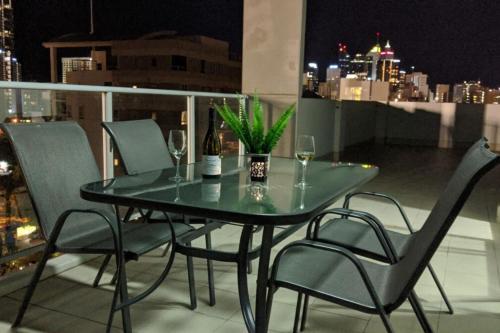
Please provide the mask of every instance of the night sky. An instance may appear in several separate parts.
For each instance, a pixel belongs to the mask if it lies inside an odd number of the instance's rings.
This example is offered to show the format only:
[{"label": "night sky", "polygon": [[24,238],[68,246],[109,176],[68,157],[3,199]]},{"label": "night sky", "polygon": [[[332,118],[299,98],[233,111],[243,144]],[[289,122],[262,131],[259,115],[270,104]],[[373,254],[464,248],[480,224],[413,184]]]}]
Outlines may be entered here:
[{"label": "night sky", "polygon": [[[413,64],[416,70],[430,74],[431,83],[449,83],[480,79],[487,85],[498,87],[500,83],[498,76],[500,72],[500,1],[496,0],[308,0],[305,61],[318,61],[322,77],[327,65],[336,62],[338,42],[346,43],[351,54],[357,52],[365,53],[375,44],[375,33],[380,31],[382,44],[389,38],[397,57],[402,60],[402,67],[408,68]],[[184,34],[202,34],[229,41],[233,52],[241,54],[243,0],[94,0],[96,33],[108,36],[130,36],[160,30],[175,30]],[[23,80],[49,81],[49,52],[42,47],[41,43],[64,34],[77,32],[84,33],[89,31],[89,0],[16,0],[14,9],[17,57],[23,64]]]}]

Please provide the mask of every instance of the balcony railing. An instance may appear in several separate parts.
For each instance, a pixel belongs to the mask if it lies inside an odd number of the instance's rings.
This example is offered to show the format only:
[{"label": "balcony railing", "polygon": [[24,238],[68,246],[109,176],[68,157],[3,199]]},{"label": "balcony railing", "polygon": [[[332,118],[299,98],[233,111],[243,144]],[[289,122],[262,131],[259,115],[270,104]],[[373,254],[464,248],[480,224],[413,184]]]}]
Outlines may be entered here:
[{"label": "balcony railing", "polygon": [[[102,129],[100,125],[101,121],[125,120],[151,118],[156,119],[166,137],[170,129],[183,129],[187,131],[188,147],[184,162],[191,163],[201,159],[201,145],[208,121],[207,110],[212,99],[217,103],[226,102],[235,107],[245,96],[233,94],[120,87],[0,81],[0,110],[2,122],[35,122],[69,120],[75,120],[85,129],[104,178],[110,178],[122,172],[118,157],[112,148],[109,136]],[[5,172],[0,172],[0,276],[10,271],[20,269],[37,261],[37,254],[43,245],[43,240],[20,172],[7,140],[2,134],[0,144],[0,169],[5,168]],[[224,154],[239,154],[242,148],[239,142],[229,130],[219,123],[221,139],[224,143]]]}]

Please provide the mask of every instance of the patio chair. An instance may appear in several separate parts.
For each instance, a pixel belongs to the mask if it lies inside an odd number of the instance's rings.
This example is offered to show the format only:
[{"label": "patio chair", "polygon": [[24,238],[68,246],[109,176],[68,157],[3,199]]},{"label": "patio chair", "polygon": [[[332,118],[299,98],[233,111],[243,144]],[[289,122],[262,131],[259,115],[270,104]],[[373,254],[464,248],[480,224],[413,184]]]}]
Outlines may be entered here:
[{"label": "patio chair", "polygon": [[[481,140],[470,149],[462,160],[444,191],[435,205],[422,228],[414,233],[411,241],[407,243],[404,257],[399,259],[396,245],[380,222],[371,215],[343,209],[332,210],[335,215],[358,218],[372,228],[386,257],[390,259],[389,265],[365,260],[357,256],[348,248],[309,239],[289,244],[279,252],[275,260],[270,282],[268,304],[268,316],[270,313],[273,295],[277,288],[283,287],[297,291],[299,295],[297,304],[294,330],[296,332],[302,294],[315,297],[364,312],[378,314],[381,318],[387,331],[395,332],[389,320],[390,313],[396,309],[408,298],[424,331],[433,332],[413,289],[434,254],[463,206],[474,186],[481,177],[500,162],[499,156],[491,152],[485,140]],[[325,211],[318,216],[319,220],[332,211]]]},{"label": "patio chair", "polygon": [[129,299],[127,288],[125,262],[129,260],[137,260],[140,256],[169,242],[175,243],[176,238],[192,230],[191,226],[182,223],[152,224],[121,223],[119,213],[110,205],[83,200],[80,196],[80,186],[93,181],[100,181],[101,177],[86,136],[81,127],[76,122],[52,122],[37,124],[3,124],[2,128],[10,139],[23,173],[42,233],[46,241],[45,249],[33,275],[13,326],[18,326],[21,322],[49,257],[55,252],[115,255],[118,274],[118,279],[113,296],[107,330],[111,327],[114,313],[119,310],[122,312],[123,328],[127,333],[131,330],[129,306],[150,294],[165,278],[173,262],[175,252],[171,253],[164,269],[157,281],[142,293]]},{"label": "patio chair", "polygon": [[[110,122],[103,122],[102,126],[110,136],[114,145],[118,151],[124,170],[128,175],[173,167],[173,163],[161,130],[157,123],[151,119],[145,119],[143,120],[120,121]],[[188,277],[191,297],[192,309],[196,309],[196,294],[193,265],[193,258],[187,255],[188,269]],[[207,260],[208,281],[209,289],[209,303],[211,306],[215,305],[215,292],[213,276],[213,264],[211,260]],[[152,211],[143,212],[139,210],[140,214],[144,217],[146,221],[159,222],[165,219],[162,212]],[[173,214],[171,216],[174,222],[187,220],[191,224],[205,224],[209,223],[206,219],[194,218]],[[94,285],[98,284],[101,275],[109,261],[109,257],[106,257],[95,280]],[[205,234],[206,249],[211,249],[211,235],[209,231]],[[165,255],[168,249],[168,246],[163,254]]]},{"label": "patio chair", "polygon": [[[396,206],[404,222],[405,226],[408,230],[409,234],[401,233],[394,231],[386,230],[386,233],[394,245],[396,253],[396,260],[399,260],[405,256],[408,246],[415,236],[415,231],[404,209],[397,199],[389,195],[375,192],[355,192],[347,195],[343,204],[343,209],[333,209],[317,216],[308,227],[307,238],[346,248],[358,255],[364,256],[379,261],[390,263],[391,260],[385,252],[377,237],[376,232],[365,222],[359,216],[370,219],[374,219],[380,224],[382,223],[374,216],[366,212],[350,210],[350,200],[356,196],[367,196],[379,198],[388,201]],[[427,267],[447,307],[450,314],[453,314],[453,308],[430,262]],[[304,329],[307,316],[307,312],[309,297],[305,296],[300,330]],[[482,146],[487,142],[487,138],[483,138],[470,147],[464,158],[476,148]],[[322,220],[329,215],[336,215],[341,217],[331,219],[321,225]],[[350,217],[345,213],[346,209],[350,211]],[[299,312],[296,316],[300,316]]]}]

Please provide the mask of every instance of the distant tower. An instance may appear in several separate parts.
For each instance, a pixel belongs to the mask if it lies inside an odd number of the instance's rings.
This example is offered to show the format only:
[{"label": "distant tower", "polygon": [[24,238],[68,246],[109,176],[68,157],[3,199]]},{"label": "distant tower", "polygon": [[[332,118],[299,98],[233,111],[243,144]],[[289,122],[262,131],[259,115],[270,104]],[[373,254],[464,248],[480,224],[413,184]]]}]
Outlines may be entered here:
[{"label": "distant tower", "polygon": [[380,35],[379,31],[376,33],[377,41],[375,45],[374,45],[366,55],[366,61],[368,74],[368,78],[372,80],[376,80],[377,76],[377,65],[380,58],[381,48],[379,41]]},{"label": "distant tower", "polygon": [[380,58],[378,62],[377,69],[377,80],[384,82],[389,82],[391,87],[393,91],[397,90],[399,83],[399,66],[400,60],[394,58],[394,52],[392,49],[389,41],[387,41],[386,45],[383,50],[380,54]]},{"label": "distant tower", "polygon": [[0,55],[1,65],[0,80],[9,81],[21,81],[21,67],[15,56],[14,45],[14,26],[13,13],[12,0],[0,0]]},{"label": "distant tower", "polygon": [[338,56],[338,65],[341,71],[341,77],[346,77],[350,72],[350,60],[351,62],[350,56],[347,51],[347,45],[342,43],[339,43]]}]

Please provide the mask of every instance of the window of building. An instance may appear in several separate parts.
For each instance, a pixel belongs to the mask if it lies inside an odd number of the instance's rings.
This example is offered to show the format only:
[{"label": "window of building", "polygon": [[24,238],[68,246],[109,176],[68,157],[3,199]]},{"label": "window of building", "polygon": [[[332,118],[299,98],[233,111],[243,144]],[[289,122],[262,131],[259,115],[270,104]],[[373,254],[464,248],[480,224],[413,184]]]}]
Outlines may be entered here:
[{"label": "window of building", "polygon": [[152,57],[154,58],[151,58],[151,66],[153,67],[157,67],[157,61],[156,57]]},{"label": "window of building", "polygon": [[201,60],[200,63],[200,71],[201,73],[205,73],[206,67],[206,62],[205,60]]},{"label": "window of building", "polygon": [[186,71],[187,64],[187,60],[185,56],[173,55],[172,58],[171,69],[173,70]]}]

